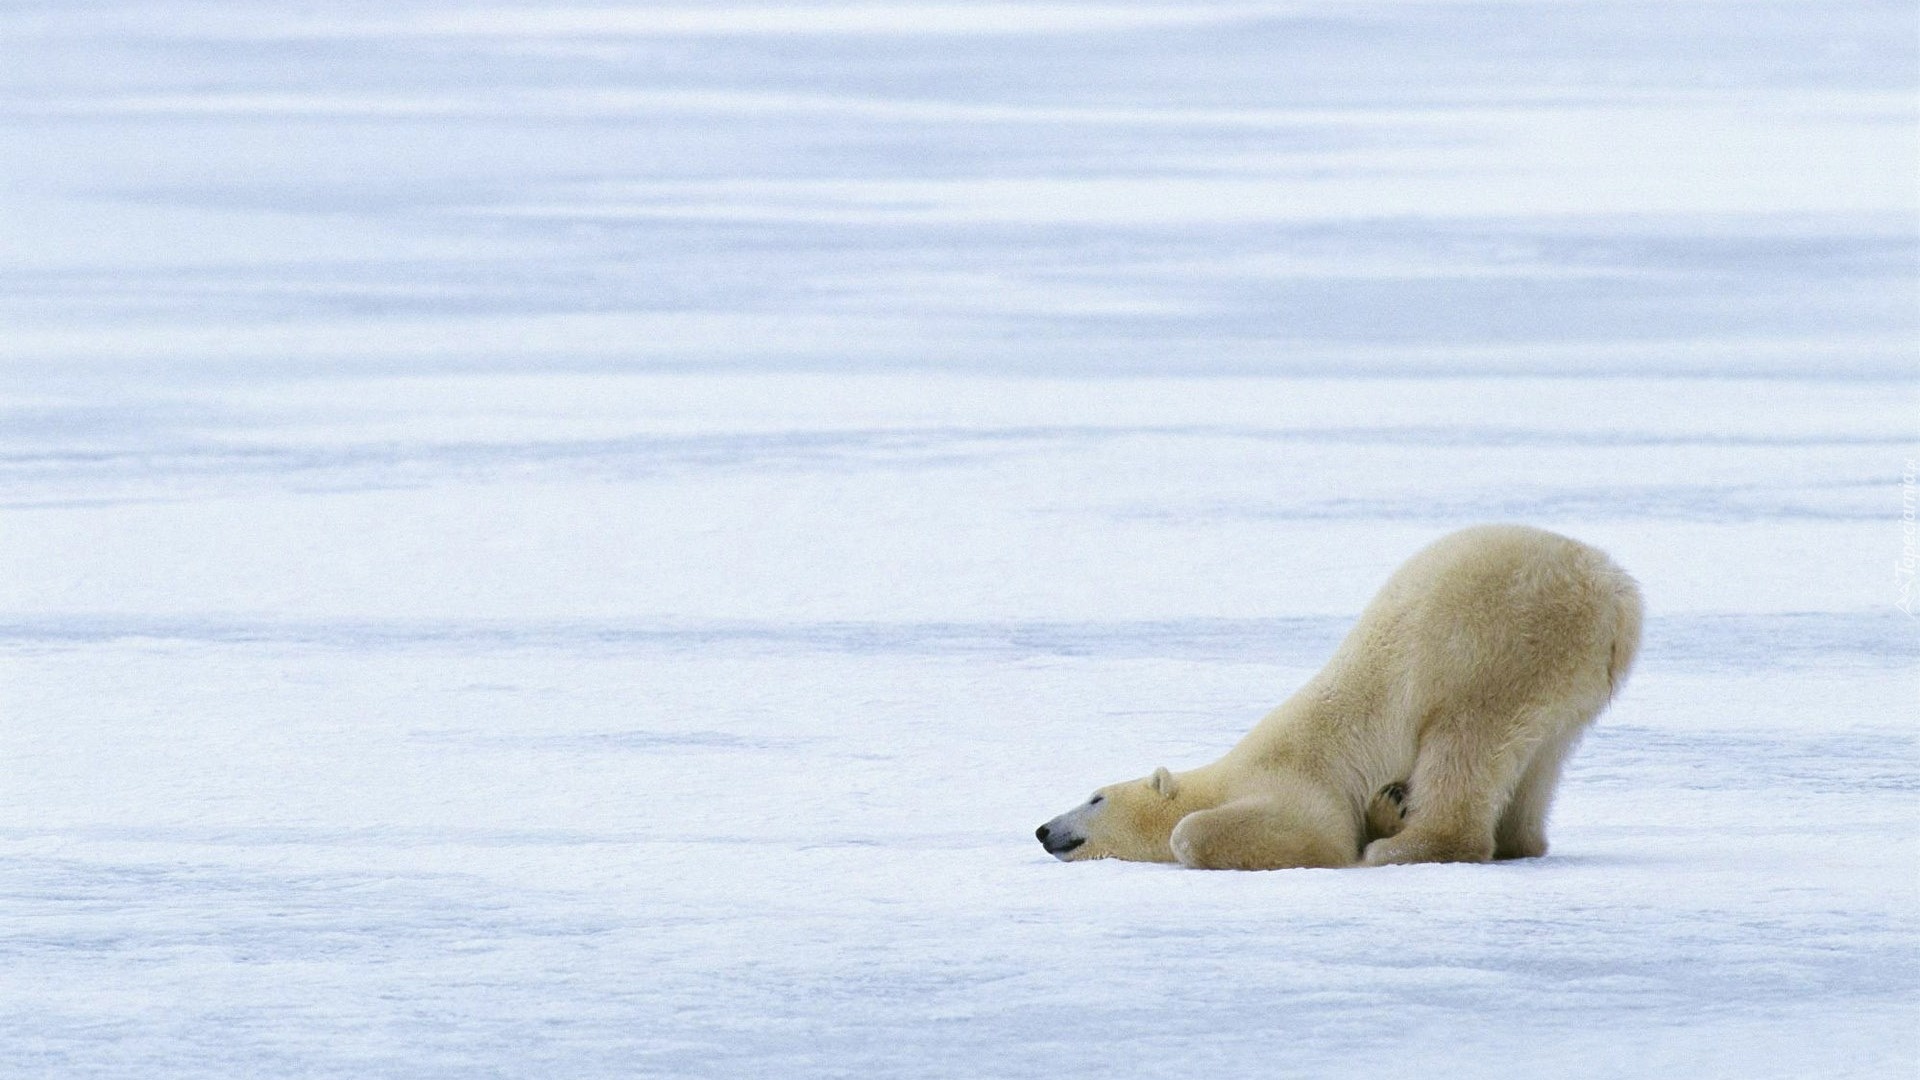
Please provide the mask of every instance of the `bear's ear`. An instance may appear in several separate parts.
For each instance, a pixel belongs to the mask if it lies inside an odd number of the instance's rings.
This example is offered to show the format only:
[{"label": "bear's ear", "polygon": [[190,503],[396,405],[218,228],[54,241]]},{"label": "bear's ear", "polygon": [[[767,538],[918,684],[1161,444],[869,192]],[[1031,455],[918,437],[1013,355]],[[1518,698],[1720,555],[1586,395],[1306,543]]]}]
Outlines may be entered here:
[{"label": "bear's ear", "polygon": [[1162,766],[1156,769],[1150,778],[1150,785],[1163,797],[1170,799],[1174,797],[1178,788],[1177,781],[1166,767]]}]

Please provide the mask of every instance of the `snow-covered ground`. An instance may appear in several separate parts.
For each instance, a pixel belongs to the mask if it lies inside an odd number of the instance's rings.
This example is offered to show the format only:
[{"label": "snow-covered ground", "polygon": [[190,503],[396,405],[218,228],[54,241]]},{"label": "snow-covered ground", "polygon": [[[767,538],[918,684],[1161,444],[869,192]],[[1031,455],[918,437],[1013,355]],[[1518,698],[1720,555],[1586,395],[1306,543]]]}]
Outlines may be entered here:
[{"label": "snow-covered ground", "polygon": [[[1546,1076],[1912,1077],[1920,1061],[1920,625],[1902,611],[1902,477],[1916,450],[1915,34],[1910,3],[1548,2],[699,6],[177,3],[0,6],[0,1075],[25,1077]],[[1640,670],[1572,763],[1544,861],[1236,875],[1049,859],[1030,831],[1107,781],[1208,761],[1314,670],[1389,570],[1434,535],[1477,520],[1526,520],[1598,542],[1643,581],[1651,616]]]}]

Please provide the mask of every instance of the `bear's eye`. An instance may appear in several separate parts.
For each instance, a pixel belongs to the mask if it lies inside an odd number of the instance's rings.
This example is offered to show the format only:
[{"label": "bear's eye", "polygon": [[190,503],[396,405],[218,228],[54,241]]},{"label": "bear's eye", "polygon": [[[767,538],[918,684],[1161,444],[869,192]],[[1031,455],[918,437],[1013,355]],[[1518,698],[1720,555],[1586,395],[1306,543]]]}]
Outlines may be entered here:
[{"label": "bear's eye", "polygon": [[1104,796],[1098,794],[1090,798],[1089,805],[1097,805],[1104,801]]}]

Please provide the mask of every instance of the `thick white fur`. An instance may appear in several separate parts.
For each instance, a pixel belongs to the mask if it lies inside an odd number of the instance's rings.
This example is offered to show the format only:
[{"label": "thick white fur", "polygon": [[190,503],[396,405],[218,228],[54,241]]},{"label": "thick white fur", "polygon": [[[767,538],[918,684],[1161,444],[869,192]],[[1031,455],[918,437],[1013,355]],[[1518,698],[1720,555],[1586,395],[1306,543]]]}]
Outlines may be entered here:
[{"label": "thick white fur", "polygon": [[[1545,822],[1563,762],[1626,677],[1638,648],[1642,611],[1637,585],[1599,550],[1532,527],[1492,524],[1450,534],[1415,555],[1391,577],[1320,673],[1265,718],[1218,762],[1192,770],[1113,785],[1040,830],[1048,850],[1069,861],[1106,857],[1239,869],[1453,861],[1539,856],[1547,852]],[[1407,799],[1404,826],[1387,836],[1376,826],[1383,787],[1404,782]]]}]

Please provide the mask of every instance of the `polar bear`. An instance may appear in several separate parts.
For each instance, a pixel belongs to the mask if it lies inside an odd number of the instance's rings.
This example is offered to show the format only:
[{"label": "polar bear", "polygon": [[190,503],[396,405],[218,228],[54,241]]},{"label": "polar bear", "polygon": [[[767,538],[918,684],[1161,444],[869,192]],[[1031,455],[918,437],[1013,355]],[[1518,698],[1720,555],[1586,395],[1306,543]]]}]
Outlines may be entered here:
[{"label": "polar bear", "polygon": [[1546,852],[1545,820],[1563,764],[1585,730],[1623,684],[1638,650],[1642,613],[1638,586],[1601,551],[1561,535],[1522,525],[1485,525],[1447,535],[1416,554],[1390,578],[1319,673],[1213,764],[1177,774],[1161,767],[1146,778],[1103,787],[1089,801],[1041,826],[1036,834],[1047,851],[1066,862],[1102,858],[1179,863],[1195,868],[1250,869],[1479,861],[1540,856]]}]

